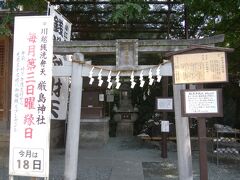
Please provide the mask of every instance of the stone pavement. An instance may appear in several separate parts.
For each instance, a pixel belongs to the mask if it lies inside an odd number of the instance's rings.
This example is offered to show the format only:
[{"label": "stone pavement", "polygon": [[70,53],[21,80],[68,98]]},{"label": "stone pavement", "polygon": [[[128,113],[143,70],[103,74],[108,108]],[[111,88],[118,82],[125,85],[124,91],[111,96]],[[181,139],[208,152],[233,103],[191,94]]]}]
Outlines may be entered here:
[{"label": "stone pavement", "polygon": [[[110,138],[109,142],[104,147],[92,148],[80,148],[79,154],[78,179],[81,180],[178,180],[177,161],[176,143],[168,143],[168,158],[162,159],[160,155],[161,153],[158,145],[141,141],[136,137],[131,138]],[[240,167],[238,162],[234,162],[226,164],[222,162],[217,166],[215,160],[209,158],[208,168],[209,180],[236,180],[240,179]],[[50,180],[62,180],[64,172],[64,149],[55,149],[51,151],[50,160]],[[6,155],[5,158],[0,159],[0,180],[7,180],[8,167],[8,160]],[[194,180],[199,180],[198,151],[193,151],[193,168]],[[30,178],[18,177],[13,180],[27,180]]]}]

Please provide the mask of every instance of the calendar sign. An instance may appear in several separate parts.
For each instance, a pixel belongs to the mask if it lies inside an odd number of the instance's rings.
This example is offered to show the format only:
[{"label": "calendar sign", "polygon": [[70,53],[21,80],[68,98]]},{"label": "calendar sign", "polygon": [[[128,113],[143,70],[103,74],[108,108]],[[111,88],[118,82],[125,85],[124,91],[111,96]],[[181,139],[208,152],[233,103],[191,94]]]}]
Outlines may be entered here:
[{"label": "calendar sign", "polygon": [[13,62],[12,85],[11,114],[10,142],[9,175],[18,176],[27,176],[48,178],[49,174],[49,151],[51,104],[52,76],[52,65],[53,43],[53,17],[47,16],[23,16],[21,17],[15,17],[14,39]]}]

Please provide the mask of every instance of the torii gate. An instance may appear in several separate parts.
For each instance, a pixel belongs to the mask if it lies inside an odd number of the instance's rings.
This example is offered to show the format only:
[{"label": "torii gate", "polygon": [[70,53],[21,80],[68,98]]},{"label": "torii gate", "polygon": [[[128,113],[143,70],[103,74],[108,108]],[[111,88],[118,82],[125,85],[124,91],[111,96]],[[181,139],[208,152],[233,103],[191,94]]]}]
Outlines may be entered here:
[{"label": "torii gate", "polygon": [[[55,42],[54,47],[54,54],[69,55],[73,55],[72,62],[70,62],[64,66],[53,67],[53,76],[71,76],[71,90],[69,107],[68,127],[65,154],[65,165],[64,180],[77,180],[78,151],[79,147],[80,119],[82,94],[82,87],[83,77],[88,77],[92,67],[84,63],[84,54],[97,54],[106,53],[119,55],[118,52],[119,43],[124,42],[124,40],[106,40],[104,41],[83,41],[61,42]],[[178,167],[180,180],[193,180],[191,148],[188,118],[181,116],[181,111],[180,90],[185,89],[185,85],[173,85],[175,116],[177,136]],[[195,44],[202,45],[209,45],[213,46],[217,43],[224,41],[224,35],[218,35],[212,37],[201,39],[171,40],[126,40],[126,42],[133,43],[134,49],[134,53],[132,53],[133,59],[138,57],[138,52],[164,52],[175,51],[186,48],[191,45]],[[140,66],[134,61],[126,66],[117,61],[115,66],[99,66],[99,68],[103,69],[102,76],[108,76],[109,71],[112,70],[112,76],[116,76],[118,70],[124,70],[121,74],[121,76],[131,76],[131,73],[134,69],[134,76],[140,76],[141,69],[152,68],[153,72],[158,67],[154,66]],[[161,64],[160,69],[160,76],[172,76],[172,69],[171,62]],[[146,70],[143,75],[148,77],[148,73]]]}]

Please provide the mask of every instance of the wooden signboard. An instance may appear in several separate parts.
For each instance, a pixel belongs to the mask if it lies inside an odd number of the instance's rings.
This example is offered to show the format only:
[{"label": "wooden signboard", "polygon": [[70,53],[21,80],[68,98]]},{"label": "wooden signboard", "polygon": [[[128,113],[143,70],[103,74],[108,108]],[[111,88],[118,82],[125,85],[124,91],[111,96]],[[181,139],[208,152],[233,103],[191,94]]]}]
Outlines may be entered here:
[{"label": "wooden signboard", "polygon": [[227,65],[226,61],[225,52],[208,52],[206,53],[182,54],[173,56],[173,61],[174,83],[177,84],[182,84],[203,83],[207,83],[226,82],[228,81],[227,72]]},{"label": "wooden signboard", "polygon": [[182,104],[183,102],[182,109],[182,116],[193,117],[221,117],[223,116],[222,103],[222,89],[200,89],[196,90],[182,90],[181,92]]}]

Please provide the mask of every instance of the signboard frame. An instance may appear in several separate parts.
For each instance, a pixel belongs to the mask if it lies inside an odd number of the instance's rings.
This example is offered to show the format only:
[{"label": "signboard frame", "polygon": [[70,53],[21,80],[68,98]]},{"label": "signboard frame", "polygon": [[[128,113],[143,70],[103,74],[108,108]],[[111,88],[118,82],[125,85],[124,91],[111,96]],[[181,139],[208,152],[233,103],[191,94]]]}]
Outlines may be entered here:
[{"label": "signboard frame", "polygon": [[[190,53],[173,55],[172,61],[173,67],[172,65],[173,71],[173,83],[176,84],[192,84],[213,83],[228,82],[228,68],[226,53],[222,51],[216,51],[212,52],[194,52]],[[206,57],[204,58],[218,54],[224,54],[224,70],[222,69],[224,72],[224,78],[222,74],[221,80],[212,78],[210,78],[209,77],[212,72],[211,70],[206,71],[206,67],[205,67],[204,61],[206,64],[207,60],[203,58],[201,60],[201,57]],[[188,80],[184,79],[176,80],[177,72],[185,72],[189,78],[189,74],[193,74],[192,78],[193,77],[194,78],[198,76],[196,73],[197,71],[193,69],[190,73],[188,71],[187,73],[185,69],[182,69],[176,65],[177,63],[177,57],[181,58],[182,60],[184,57],[188,60],[184,60],[185,62],[181,64],[184,64],[185,67],[187,63],[188,64],[194,65],[194,63],[196,63],[195,65],[201,63],[202,71],[202,75],[200,76],[199,74],[199,77],[205,77],[210,79],[203,80],[203,79],[198,80],[196,79]],[[208,63],[208,68],[215,68],[214,63]],[[193,57],[195,58],[191,58],[191,56]],[[198,70],[201,68],[197,68]],[[209,61],[211,60],[210,58]]]},{"label": "signboard frame", "polygon": [[[222,94],[222,89],[218,88],[214,89],[201,89],[185,90],[181,90],[181,97],[182,115],[184,117],[222,117],[223,115],[223,111]],[[186,93],[191,92],[202,92],[200,91],[204,92],[208,92],[212,91],[216,92],[216,98],[215,96],[217,108],[217,112],[198,112],[196,113],[186,112],[187,107],[186,106]]]},{"label": "signboard frame", "polygon": [[[156,97],[155,100],[155,111],[160,112],[170,112],[174,111],[174,105],[173,98],[171,97],[165,97],[167,98],[160,97]],[[164,107],[167,103],[168,104],[167,107],[163,108],[159,107],[160,100],[164,105]],[[169,106],[170,103],[170,108]]]},{"label": "signboard frame", "polygon": [[116,41],[116,69],[118,70],[122,70],[135,69],[135,65],[136,67],[138,64],[138,40],[136,39],[119,39],[117,40]]}]

